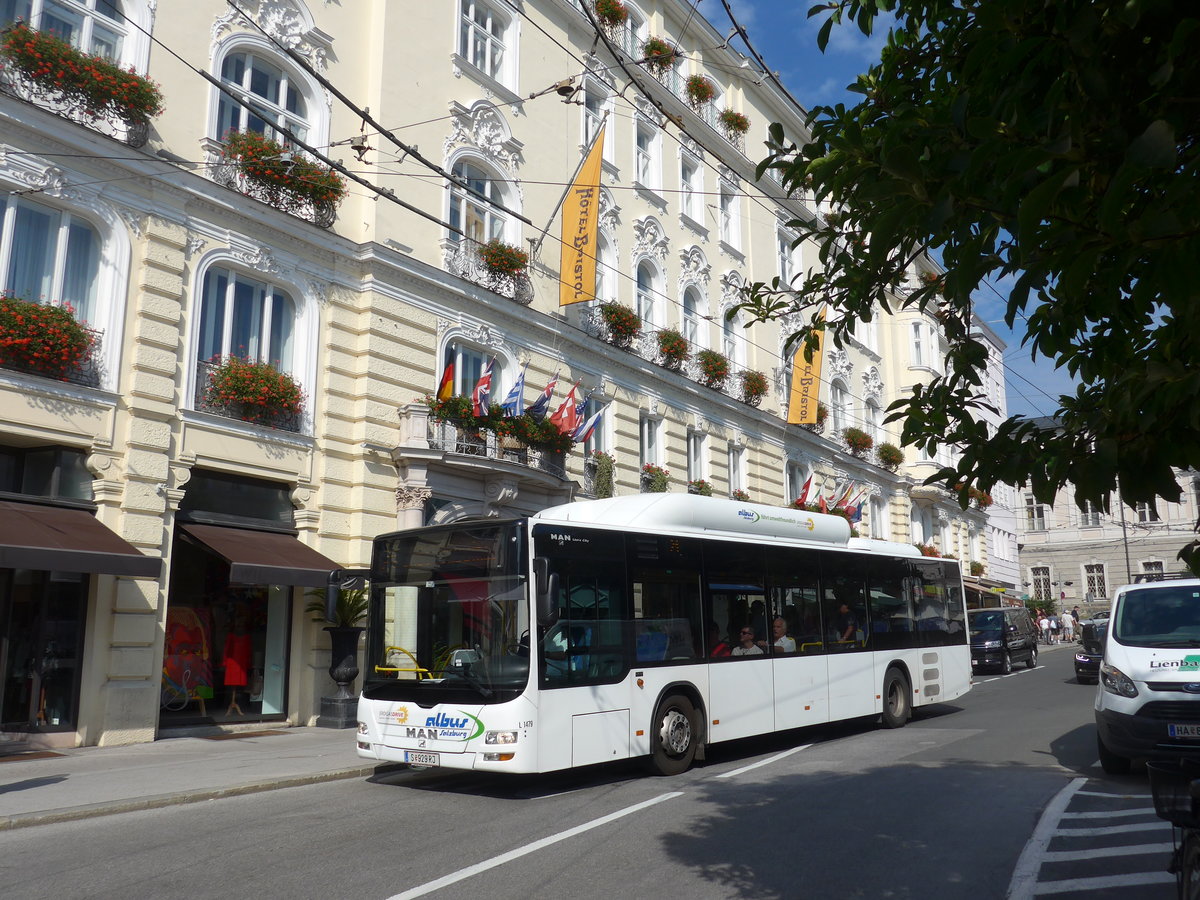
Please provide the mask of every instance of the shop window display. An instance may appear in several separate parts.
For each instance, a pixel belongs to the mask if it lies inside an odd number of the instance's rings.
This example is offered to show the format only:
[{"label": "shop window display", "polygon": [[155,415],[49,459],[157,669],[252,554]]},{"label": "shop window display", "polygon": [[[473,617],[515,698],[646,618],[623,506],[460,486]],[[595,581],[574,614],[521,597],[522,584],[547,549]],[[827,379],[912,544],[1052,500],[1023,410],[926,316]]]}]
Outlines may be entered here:
[{"label": "shop window display", "polygon": [[240,585],[228,583],[228,567],[222,560],[191,541],[176,541],[161,690],[161,721],[164,726],[260,721],[281,717],[285,711],[286,653],[291,587],[272,585]]}]

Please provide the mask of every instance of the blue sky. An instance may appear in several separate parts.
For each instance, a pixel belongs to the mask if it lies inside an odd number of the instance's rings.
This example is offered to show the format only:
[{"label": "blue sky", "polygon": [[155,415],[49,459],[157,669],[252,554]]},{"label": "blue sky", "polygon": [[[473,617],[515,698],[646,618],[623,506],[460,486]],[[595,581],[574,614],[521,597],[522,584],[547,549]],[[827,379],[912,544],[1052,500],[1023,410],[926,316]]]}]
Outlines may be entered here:
[{"label": "blue sky", "polygon": [[[825,53],[818,50],[816,36],[824,17],[808,18],[807,11],[816,0],[730,0],[753,45],[803,106],[857,102],[857,95],[846,92],[845,87],[877,60],[886,35],[865,36],[854,26],[835,27]],[[1000,282],[993,285],[995,291],[983,289],[976,294],[977,312],[1008,345],[1005,355],[1009,415],[1050,416],[1057,408],[1056,398],[1060,392],[1074,392],[1069,377],[1044,359],[1032,363],[1028,349],[1021,348],[1022,331],[1009,331],[1002,319],[1008,285]],[[709,0],[700,9],[720,31],[727,16],[718,0]],[[735,40],[734,49],[743,49]]]}]

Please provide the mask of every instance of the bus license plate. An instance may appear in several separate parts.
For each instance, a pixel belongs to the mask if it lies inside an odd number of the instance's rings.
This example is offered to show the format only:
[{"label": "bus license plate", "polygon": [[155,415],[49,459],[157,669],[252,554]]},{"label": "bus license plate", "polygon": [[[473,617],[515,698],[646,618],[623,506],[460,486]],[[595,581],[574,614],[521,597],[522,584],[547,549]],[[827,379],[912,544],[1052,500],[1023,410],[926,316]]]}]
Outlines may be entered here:
[{"label": "bus license plate", "polygon": [[405,751],[405,761],[411,765],[436,767],[440,765],[440,755],[437,753],[425,752]]},{"label": "bus license plate", "polygon": [[1200,738],[1200,725],[1169,724],[1168,727],[1170,737],[1185,738]]}]

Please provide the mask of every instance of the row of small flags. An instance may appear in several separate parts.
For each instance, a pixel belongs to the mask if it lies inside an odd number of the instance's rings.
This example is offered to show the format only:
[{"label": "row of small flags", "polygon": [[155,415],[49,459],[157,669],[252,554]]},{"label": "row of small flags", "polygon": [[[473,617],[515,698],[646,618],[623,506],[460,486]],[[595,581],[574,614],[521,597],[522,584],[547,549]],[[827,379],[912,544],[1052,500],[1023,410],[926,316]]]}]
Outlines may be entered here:
[{"label": "row of small flags", "polygon": [[797,500],[799,504],[815,503],[823,514],[830,509],[843,509],[852,523],[860,522],[868,493],[867,487],[860,487],[854,482],[849,482],[841,491],[835,490],[827,499],[822,488],[817,488],[812,501],[808,499],[813,487],[813,477],[811,474],[806,481]]},{"label": "row of small flags", "polygon": [[[579,385],[576,381],[562,403],[550,417],[550,421],[564,434],[571,434],[575,443],[584,442],[592,435],[608,406],[603,407],[585,419],[584,414],[590,393],[580,399],[576,397]],[[500,405],[506,417],[520,416],[527,413],[539,419],[544,418],[550,407],[559,376],[557,372],[527,411],[524,405],[525,365],[505,398]],[[485,416],[489,407],[495,358],[493,357],[486,365],[471,394],[473,415]],[[453,396],[454,365],[452,361],[446,366],[437,394],[437,400],[446,400]]]}]

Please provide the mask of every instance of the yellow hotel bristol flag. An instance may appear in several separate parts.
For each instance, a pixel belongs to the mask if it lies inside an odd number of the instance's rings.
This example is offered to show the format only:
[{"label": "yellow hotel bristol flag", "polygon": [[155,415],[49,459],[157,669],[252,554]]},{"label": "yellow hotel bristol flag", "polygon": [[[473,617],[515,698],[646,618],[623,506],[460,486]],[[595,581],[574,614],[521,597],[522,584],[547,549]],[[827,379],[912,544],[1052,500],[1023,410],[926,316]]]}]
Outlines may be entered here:
[{"label": "yellow hotel bristol flag", "polygon": [[[788,406],[788,424],[816,424],[822,365],[824,332],[820,330],[817,334],[817,344],[810,363],[805,360],[805,343],[801,342],[794,353],[791,389]],[[825,313],[823,309],[817,318],[824,321]]]},{"label": "yellow hotel bristol flag", "polygon": [[560,306],[592,300],[595,294],[596,276],[596,246],[599,212],[600,178],[605,129],[602,125],[595,138],[588,155],[563,202],[560,290]]}]

